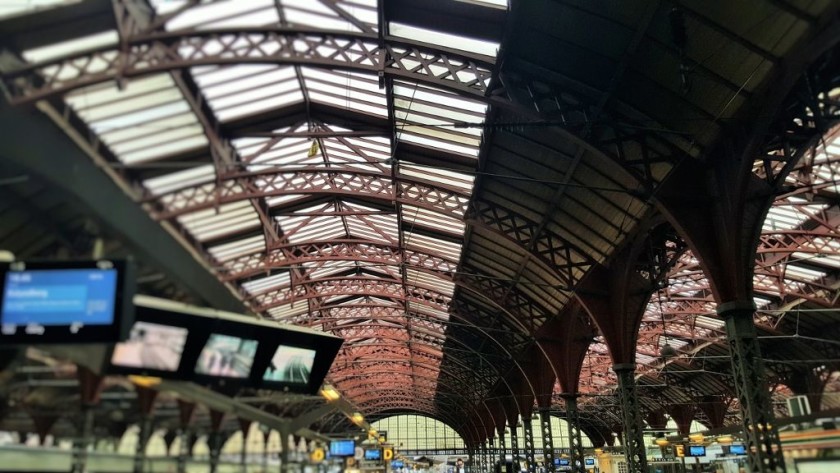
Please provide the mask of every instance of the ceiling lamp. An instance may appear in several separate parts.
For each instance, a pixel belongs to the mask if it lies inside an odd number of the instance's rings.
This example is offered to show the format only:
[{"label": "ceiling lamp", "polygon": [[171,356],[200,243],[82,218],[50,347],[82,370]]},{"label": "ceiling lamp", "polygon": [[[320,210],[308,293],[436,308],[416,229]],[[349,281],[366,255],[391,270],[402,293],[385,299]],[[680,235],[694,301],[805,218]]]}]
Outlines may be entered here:
[{"label": "ceiling lamp", "polygon": [[672,346],[668,343],[666,342],[664,346],[661,347],[660,352],[660,356],[663,358],[669,358],[677,356],[677,350]]},{"label": "ceiling lamp", "polygon": [[664,437],[659,437],[654,440],[654,442],[657,446],[661,447],[665,447],[666,446],[670,443],[667,438],[663,436]]},{"label": "ceiling lamp", "polygon": [[364,421],[364,417],[361,413],[357,412],[356,412],[351,415],[350,420],[354,423],[358,425],[362,424]]},{"label": "ceiling lamp", "polygon": [[688,435],[688,437],[691,442],[696,443],[702,443],[704,440],[704,435],[701,433],[693,433]]},{"label": "ceiling lamp", "polygon": [[323,388],[320,393],[328,402],[337,401],[340,397],[340,393],[333,387],[328,385]]},{"label": "ceiling lamp", "polygon": [[721,435],[716,438],[717,442],[723,445],[728,445],[732,443],[734,438],[730,435]]}]

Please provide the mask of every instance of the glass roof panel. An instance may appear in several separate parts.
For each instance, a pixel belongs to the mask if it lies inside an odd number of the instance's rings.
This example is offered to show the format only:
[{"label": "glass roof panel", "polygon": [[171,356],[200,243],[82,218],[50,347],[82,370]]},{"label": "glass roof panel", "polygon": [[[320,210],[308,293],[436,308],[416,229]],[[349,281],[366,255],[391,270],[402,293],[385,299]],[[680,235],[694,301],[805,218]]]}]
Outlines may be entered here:
[{"label": "glass roof panel", "polygon": [[311,100],[349,110],[360,111],[372,115],[384,118],[388,116],[385,90],[379,88],[378,79],[372,74],[321,69],[308,67],[301,67],[301,72]]},{"label": "glass roof panel", "polygon": [[231,260],[244,255],[253,254],[265,250],[265,240],[262,234],[245,238],[234,241],[209,247],[208,251],[217,261],[224,262]]},{"label": "glass roof panel", "polygon": [[475,177],[464,173],[427,166],[418,166],[408,162],[401,162],[399,169],[401,175],[426,181],[437,183],[456,188],[468,195],[472,193]]},{"label": "glass roof panel", "polygon": [[221,205],[216,209],[207,209],[194,212],[177,217],[178,222],[199,241],[204,241],[227,234],[235,234],[246,229],[259,227],[261,223],[253,207],[249,201],[244,201]]},{"label": "glass roof panel", "polygon": [[499,43],[476,39],[463,36],[426,29],[395,22],[390,22],[389,27],[389,32],[394,36],[436,45],[447,48],[458,49],[472,53],[495,57],[499,47]]},{"label": "glass roof panel", "polygon": [[143,181],[144,187],[149,190],[152,195],[160,195],[183,188],[197,186],[208,183],[213,182],[216,176],[215,166],[212,164],[207,164],[180,171],[173,172]]},{"label": "glass roof panel", "polygon": [[452,282],[435,275],[430,274],[424,271],[419,271],[409,268],[406,271],[408,283],[414,285],[414,284],[427,287],[431,287],[442,294],[452,297],[455,285]]},{"label": "glass roof panel", "polygon": [[288,271],[282,271],[282,272],[269,276],[252,280],[242,284],[241,287],[250,294],[257,294],[280,287],[287,288],[290,283],[290,275]]},{"label": "glass roof panel", "polygon": [[[22,53],[23,58],[28,62],[44,62],[85,51],[108,46],[113,46],[117,44],[120,39],[116,30],[109,30],[97,34],[76,38],[58,43],[27,50]],[[0,5],[0,14],[2,14],[2,9],[7,2],[2,2]],[[21,4],[25,2],[17,2]]]},{"label": "glass roof panel", "polygon": [[405,241],[406,248],[427,253],[438,254],[451,261],[460,261],[461,247],[460,244],[428,236],[418,232],[414,232],[409,229],[405,231]]},{"label": "glass roof panel", "polygon": [[82,89],[67,96],[65,100],[92,129],[122,162],[131,163],[147,161],[208,146],[204,131],[170,76],[165,74],[159,74],[127,81],[121,91],[116,82]]},{"label": "glass roof panel", "polygon": [[[480,102],[460,97],[451,93],[429,87],[398,81],[394,83],[394,104],[398,139],[458,155],[477,157],[482,127],[480,126],[488,106]],[[471,126],[460,126],[465,123]]]},{"label": "glass roof panel", "polygon": [[[463,234],[465,226],[464,222],[451,216],[440,213],[423,208],[403,204],[403,218],[406,226],[410,227],[417,225],[436,230],[445,233],[459,236]],[[460,212],[453,211],[452,215],[461,216]]]},{"label": "glass roof panel", "polygon": [[280,224],[291,243],[299,243],[307,241],[323,241],[336,238],[346,238],[347,235],[341,218],[324,216],[314,217],[284,217],[276,217],[276,221]]},{"label": "glass roof panel", "polygon": [[196,81],[219,120],[225,122],[270,110],[277,109],[303,102],[304,98],[293,67],[257,64],[246,64],[229,66],[196,68],[192,69]]},{"label": "glass roof panel", "polygon": [[[190,28],[203,29],[231,27],[250,27],[279,23],[279,17],[273,0],[252,0],[244,1],[222,0],[190,7],[187,13],[182,13],[169,20],[166,25],[166,29],[171,31]],[[167,0],[152,0],[152,4],[158,13],[161,14],[173,11],[184,4]]]}]

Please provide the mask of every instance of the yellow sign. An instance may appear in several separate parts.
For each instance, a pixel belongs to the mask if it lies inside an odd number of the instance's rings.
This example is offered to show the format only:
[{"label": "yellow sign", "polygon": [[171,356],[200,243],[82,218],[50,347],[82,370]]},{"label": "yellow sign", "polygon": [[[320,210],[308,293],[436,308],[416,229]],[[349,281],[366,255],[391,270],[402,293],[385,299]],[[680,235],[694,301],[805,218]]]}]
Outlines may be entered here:
[{"label": "yellow sign", "polygon": [[312,463],[320,463],[324,460],[325,456],[325,452],[324,449],[319,447],[320,448],[315,448],[310,454],[310,459]]},{"label": "yellow sign", "polygon": [[389,461],[393,459],[394,455],[393,449],[388,447],[387,447],[383,449],[383,460],[385,461]]},{"label": "yellow sign", "polygon": [[685,455],[685,446],[681,444],[677,444],[673,447],[675,447],[675,455],[678,457],[684,457]]}]

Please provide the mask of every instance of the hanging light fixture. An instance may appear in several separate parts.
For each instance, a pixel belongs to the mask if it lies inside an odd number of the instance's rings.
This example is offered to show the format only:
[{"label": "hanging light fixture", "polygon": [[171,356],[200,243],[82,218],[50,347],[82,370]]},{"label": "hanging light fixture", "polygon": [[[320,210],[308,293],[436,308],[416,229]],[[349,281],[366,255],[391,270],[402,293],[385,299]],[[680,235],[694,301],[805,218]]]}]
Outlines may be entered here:
[{"label": "hanging light fixture", "polygon": [[662,436],[661,437],[657,437],[654,441],[655,444],[660,447],[664,447],[668,445],[670,443],[666,437]]}]

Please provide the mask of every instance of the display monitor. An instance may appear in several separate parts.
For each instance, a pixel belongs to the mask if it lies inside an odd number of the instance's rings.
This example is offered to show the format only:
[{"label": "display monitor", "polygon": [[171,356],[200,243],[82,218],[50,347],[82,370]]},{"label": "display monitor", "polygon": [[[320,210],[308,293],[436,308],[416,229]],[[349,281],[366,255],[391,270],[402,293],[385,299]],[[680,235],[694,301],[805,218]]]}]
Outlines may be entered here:
[{"label": "display monitor", "polygon": [[263,376],[263,381],[277,382],[293,384],[308,384],[316,354],[316,350],[291,346],[280,345],[275,352]]},{"label": "display monitor", "polygon": [[584,462],[585,464],[585,466],[594,466],[595,464],[595,459],[593,458],[585,458]]},{"label": "display monitor", "polygon": [[570,464],[570,460],[566,458],[555,458],[554,461],[555,466],[569,466]]},{"label": "display monitor", "polygon": [[214,333],[210,335],[197,360],[195,371],[198,374],[221,377],[238,378],[247,378],[250,374],[258,344],[257,340],[244,339],[239,337]]},{"label": "display monitor", "polygon": [[355,441],[352,439],[343,439],[339,440],[330,440],[329,450],[330,456],[337,457],[351,457],[355,455]]},{"label": "display monitor", "polygon": [[0,292],[0,338],[2,342],[43,343],[81,343],[114,342],[121,340],[126,326],[133,320],[133,308],[130,302],[134,286],[133,276],[127,274],[130,265],[124,261],[103,261],[80,262],[14,262],[0,267],[0,281],[2,285]]},{"label": "display monitor", "polygon": [[397,468],[403,468],[404,466],[404,462],[401,460],[393,460],[391,463],[391,467],[396,469]]},{"label": "display monitor", "polygon": [[690,445],[688,449],[688,456],[693,457],[702,457],[706,455],[706,450],[705,446],[695,445]]},{"label": "display monitor", "polygon": [[370,461],[378,461],[382,459],[382,450],[377,448],[372,449],[364,449],[364,459]]},{"label": "display monitor", "polygon": [[136,321],[129,334],[129,338],[124,342],[116,344],[110,363],[117,366],[171,372],[177,371],[179,367],[188,332],[185,328],[140,321]]},{"label": "display monitor", "polygon": [[730,454],[737,455],[746,455],[746,450],[745,445],[741,444],[733,444],[729,446],[729,450]]}]

